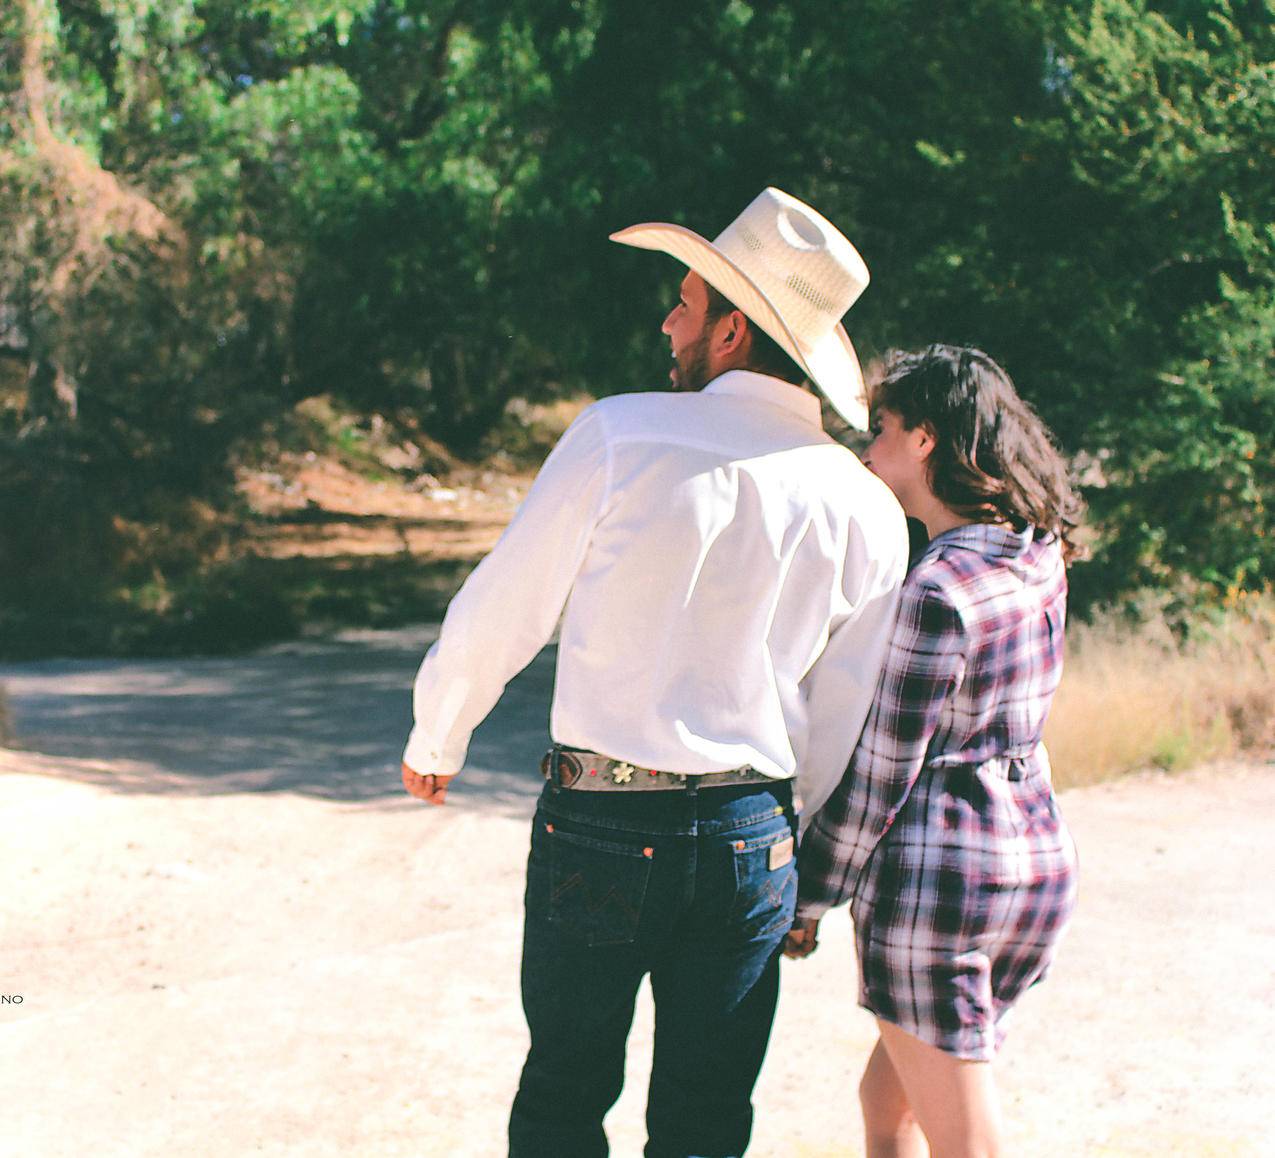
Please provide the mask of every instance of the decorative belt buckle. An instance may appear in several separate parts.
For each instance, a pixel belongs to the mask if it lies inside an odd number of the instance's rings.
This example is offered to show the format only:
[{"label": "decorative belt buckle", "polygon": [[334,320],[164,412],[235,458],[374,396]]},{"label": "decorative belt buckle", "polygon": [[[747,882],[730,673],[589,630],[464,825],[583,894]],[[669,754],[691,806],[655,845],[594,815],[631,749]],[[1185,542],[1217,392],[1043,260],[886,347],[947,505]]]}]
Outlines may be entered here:
[{"label": "decorative belt buckle", "polygon": [[581,762],[574,754],[560,750],[556,754],[556,780],[559,787],[564,788],[570,788],[579,781],[583,773],[583,767]]}]

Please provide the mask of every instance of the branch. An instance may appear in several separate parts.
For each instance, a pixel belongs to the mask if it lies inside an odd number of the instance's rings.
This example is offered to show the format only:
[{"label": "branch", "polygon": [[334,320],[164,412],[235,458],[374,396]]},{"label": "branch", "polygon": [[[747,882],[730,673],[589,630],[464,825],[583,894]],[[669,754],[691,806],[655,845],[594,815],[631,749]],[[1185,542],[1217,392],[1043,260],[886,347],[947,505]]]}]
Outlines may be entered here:
[{"label": "branch", "polygon": [[396,139],[396,143],[420,139],[446,111],[447,103],[442,90],[447,68],[447,60],[452,38],[460,22],[461,4],[457,2],[444,20],[430,56],[426,76],[433,81],[433,96],[428,102],[424,99],[426,91],[424,82],[406,112],[403,132]]},{"label": "branch", "polygon": [[[50,0],[22,0],[21,94],[27,116],[29,135],[37,157],[51,176],[53,202],[63,201],[73,234],[71,246],[54,267],[49,287],[56,296],[65,292],[77,275],[91,274],[109,265],[112,256],[106,240],[112,235],[130,234],[154,245],[179,244],[185,239],[179,228],[150,200],[125,186],[115,175],[99,166],[85,150],[59,138],[49,115],[50,97],[45,61],[50,48],[48,32]],[[13,159],[4,156],[5,167],[13,168]]]}]

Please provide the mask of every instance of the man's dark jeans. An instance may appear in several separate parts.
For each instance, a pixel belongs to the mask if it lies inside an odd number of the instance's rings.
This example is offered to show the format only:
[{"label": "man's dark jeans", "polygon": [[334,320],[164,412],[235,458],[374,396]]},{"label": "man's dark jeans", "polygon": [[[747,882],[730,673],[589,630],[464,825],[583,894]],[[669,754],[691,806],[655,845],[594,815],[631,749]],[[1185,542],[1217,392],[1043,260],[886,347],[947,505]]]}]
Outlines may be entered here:
[{"label": "man's dark jeans", "polygon": [[698,788],[693,777],[687,790],[582,792],[546,785],[535,817],[528,868],[522,986],[531,1044],[509,1125],[512,1158],[595,1158],[609,1152],[601,1122],[622,1088],[625,1046],[640,980],[649,972],[655,1005],[655,1044],[647,1112],[647,1158],[741,1155],[752,1127],[751,1095],[767,1045],[778,996],[778,948],[793,919],[797,866],[786,843],[796,835],[790,783]]}]

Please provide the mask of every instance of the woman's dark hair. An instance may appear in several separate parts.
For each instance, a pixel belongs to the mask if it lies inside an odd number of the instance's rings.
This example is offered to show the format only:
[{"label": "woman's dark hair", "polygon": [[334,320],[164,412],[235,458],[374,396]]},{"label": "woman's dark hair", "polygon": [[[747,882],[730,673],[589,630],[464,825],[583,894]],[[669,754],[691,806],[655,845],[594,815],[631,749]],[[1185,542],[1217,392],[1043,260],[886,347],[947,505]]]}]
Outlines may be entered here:
[{"label": "woman's dark hair", "polygon": [[[759,327],[752,319],[747,319],[752,338],[747,368],[763,374],[767,374],[793,384],[800,385],[807,380],[808,375],[783,348]],[[711,325],[738,307],[711,285],[705,282],[708,298],[705,323]]]},{"label": "woman's dark hair", "polygon": [[927,462],[929,484],[936,497],[956,513],[979,522],[1004,522],[1021,531],[1030,525],[1058,535],[1067,561],[1080,554],[1073,537],[1083,511],[1083,503],[1069,483],[1066,464],[1048,429],[1028,403],[1020,397],[1008,375],[989,355],[979,350],[937,344],[917,353],[895,353],[887,359],[885,374],[872,389],[871,408],[896,413],[907,430],[923,424],[935,437],[936,445]]}]

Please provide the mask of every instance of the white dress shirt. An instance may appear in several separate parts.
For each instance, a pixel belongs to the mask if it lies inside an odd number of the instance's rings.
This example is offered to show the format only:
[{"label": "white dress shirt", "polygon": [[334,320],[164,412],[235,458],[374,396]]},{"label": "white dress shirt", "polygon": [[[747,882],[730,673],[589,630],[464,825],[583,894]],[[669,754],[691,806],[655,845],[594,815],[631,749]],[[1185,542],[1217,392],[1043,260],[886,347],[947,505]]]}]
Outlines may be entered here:
[{"label": "white dress shirt", "polygon": [[699,774],[747,765],[776,778],[796,777],[806,816],[812,816],[840,779],[864,722],[893,626],[908,550],[904,515],[888,488],[821,428],[819,400],[799,387],[751,371],[730,371],[695,393],[656,392],[608,397],[585,409],[551,453],[508,529],[453,600],[414,683],[414,723],[403,760],[419,774],[459,772],[474,729],[496,703],[505,685],[546,644],[562,616],[551,730],[556,743],[600,752],[640,767]]}]

